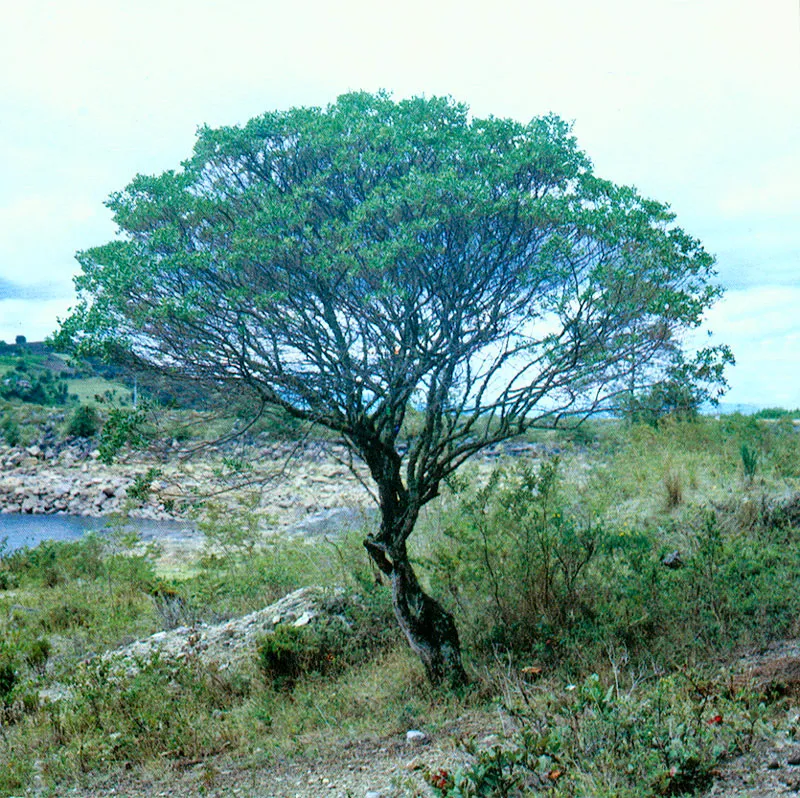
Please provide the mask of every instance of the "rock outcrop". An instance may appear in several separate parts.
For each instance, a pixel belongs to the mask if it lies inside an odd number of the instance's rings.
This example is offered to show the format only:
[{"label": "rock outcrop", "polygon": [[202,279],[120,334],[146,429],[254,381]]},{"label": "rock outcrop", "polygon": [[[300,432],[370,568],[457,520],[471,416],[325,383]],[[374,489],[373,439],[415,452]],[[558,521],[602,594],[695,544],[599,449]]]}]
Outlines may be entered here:
[{"label": "rock outcrop", "polygon": [[263,609],[219,624],[201,623],[160,632],[142,640],[102,655],[102,659],[129,675],[135,674],[142,663],[147,661],[157,653],[161,660],[181,661],[196,656],[205,664],[222,671],[239,665],[255,656],[257,641],[266,634],[272,633],[280,624],[302,627],[335,617],[346,627],[347,622],[344,616],[331,614],[331,608],[344,601],[344,589],[327,590],[313,586],[298,589]]}]

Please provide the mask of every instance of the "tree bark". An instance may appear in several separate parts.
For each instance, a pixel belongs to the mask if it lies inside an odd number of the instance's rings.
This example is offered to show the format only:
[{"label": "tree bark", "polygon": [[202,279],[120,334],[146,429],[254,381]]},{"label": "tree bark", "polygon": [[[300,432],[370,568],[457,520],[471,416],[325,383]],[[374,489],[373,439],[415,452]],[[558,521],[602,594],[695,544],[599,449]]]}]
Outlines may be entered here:
[{"label": "tree bark", "polygon": [[419,657],[424,667],[428,679],[432,684],[458,687],[469,680],[462,664],[459,636],[452,614],[422,590],[406,552],[404,545],[390,554],[386,546],[374,539],[367,539],[364,545],[381,571],[391,579],[394,612],[400,626],[411,648]]}]

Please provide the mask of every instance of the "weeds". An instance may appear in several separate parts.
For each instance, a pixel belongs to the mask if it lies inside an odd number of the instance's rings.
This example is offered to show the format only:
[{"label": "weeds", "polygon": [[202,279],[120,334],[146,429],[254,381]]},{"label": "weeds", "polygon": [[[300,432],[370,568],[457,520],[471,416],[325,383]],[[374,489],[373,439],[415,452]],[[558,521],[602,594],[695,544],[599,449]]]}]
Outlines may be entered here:
[{"label": "weeds", "polygon": [[[769,424],[738,418],[714,422],[659,421],[657,426],[598,424],[569,439],[542,432],[541,449],[561,450],[561,459],[533,460],[459,478],[431,511],[414,557],[432,592],[454,610],[473,671],[490,675],[461,697],[432,691],[396,629],[387,588],[378,585],[358,534],[326,547],[263,534],[254,511],[210,507],[204,527],[207,548],[180,580],[167,580],[156,570],[156,557],[122,526],[70,543],[47,543],[30,550],[0,553],[0,796],[32,790],[34,772],[52,794],[62,794],[88,773],[204,761],[212,775],[218,753],[244,754],[257,748],[289,754],[330,735],[403,734],[408,728],[432,725],[470,710],[499,711],[515,732],[487,748],[465,739],[462,767],[443,762],[427,775],[436,796],[512,796],[522,794],[625,796],[692,794],[708,785],[723,758],[746,750],[768,730],[770,706],[758,693],[731,690],[729,680],[703,672],[695,663],[745,644],[756,645],[796,628],[800,599],[792,589],[800,559],[794,483],[800,436],[783,419]],[[148,656],[130,673],[94,655],[170,626],[224,618],[262,608],[295,587],[344,584],[361,599],[327,606],[330,626],[286,630],[265,638],[251,661],[221,673],[192,656],[179,663]],[[743,448],[757,453],[758,487],[741,500]],[[15,409],[13,419],[26,437],[35,418]],[[665,554],[678,551],[675,568],[663,565]]]},{"label": "weeds", "polygon": [[745,479],[748,483],[752,483],[756,473],[758,465],[758,455],[757,451],[750,449],[746,443],[742,443],[740,450]]},{"label": "weeds", "polygon": [[500,744],[484,750],[470,740],[461,745],[470,758],[468,764],[457,769],[437,768],[427,774],[427,780],[439,798],[478,796],[519,796],[532,794],[612,796],[631,798],[638,796],[672,796],[694,794],[710,785],[716,768],[724,757],[748,751],[756,735],[768,729],[767,706],[746,692],[727,697],[724,687],[697,677],[689,671],[642,682],[635,680],[622,690],[618,680],[608,681],[593,673],[577,684],[536,691],[522,683],[509,695],[506,710],[514,720],[517,730]]}]

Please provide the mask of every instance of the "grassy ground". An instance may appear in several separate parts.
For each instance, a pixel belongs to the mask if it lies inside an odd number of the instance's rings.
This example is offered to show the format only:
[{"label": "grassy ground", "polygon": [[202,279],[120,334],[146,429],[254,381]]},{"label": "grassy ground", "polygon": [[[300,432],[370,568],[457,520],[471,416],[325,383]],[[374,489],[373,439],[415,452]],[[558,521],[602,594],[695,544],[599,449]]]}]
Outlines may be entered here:
[{"label": "grassy ground", "polygon": [[[455,613],[474,685],[458,696],[430,690],[394,628],[387,589],[377,585],[358,536],[317,547],[275,541],[263,548],[236,532],[247,525],[218,521],[208,529],[217,553],[202,559],[179,581],[157,571],[155,551],[142,551],[123,533],[7,555],[0,560],[0,700],[2,711],[0,795],[14,795],[38,782],[53,794],[127,768],[131,773],[201,761],[211,767],[218,758],[302,757],[329,737],[356,740],[422,726],[433,731],[463,717],[486,718],[502,713],[509,736],[496,745],[473,746],[465,738],[460,768],[448,759],[427,772],[428,795],[692,795],[707,787],[721,761],[751,747],[796,704],[797,697],[726,679],[719,667],[741,648],[799,634],[800,594],[791,589],[800,568],[800,436],[790,420],[764,421],[733,417],[639,428],[603,421],[574,436],[540,435],[542,457],[467,470],[428,511],[416,536],[414,556],[426,584]],[[174,624],[176,611],[185,620],[225,618],[251,611],[304,584],[343,585],[362,596],[368,607],[355,638],[325,641],[327,656],[307,658],[309,672],[288,684],[261,657],[234,672],[211,672],[196,662],[147,661],[137,674],[124,679],[81,664],[88,657]],[[54,682],[70,687],[70,694],[52,702],[39,697]],[[303,651],[319,642],[297,640]]]}]

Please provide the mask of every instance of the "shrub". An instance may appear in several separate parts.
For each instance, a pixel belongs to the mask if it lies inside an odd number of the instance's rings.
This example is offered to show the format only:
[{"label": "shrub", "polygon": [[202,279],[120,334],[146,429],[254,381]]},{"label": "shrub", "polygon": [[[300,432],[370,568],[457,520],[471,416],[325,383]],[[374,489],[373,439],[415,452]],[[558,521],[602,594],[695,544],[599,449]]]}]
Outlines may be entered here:
[{"label": "shrub", "polygon": [[136,474],[133,481],[126,490],[127,496],[133,500],[141,503],[146,501],[150,494],[152,484],[162,473],[161,469],[155,467],[151,467],[143,474]]},{"label": "shrub", "polygon": [[399,637],[391,618],[391,606],[385,593],[376,588],[374,594],[366,601],[359,598],[334,595],[322,602],[321,612],[322,618],[315,623],[300,627],[281,625],[260,640],[257,647],[258,663],[261,671],[271,684],[280,689],[291,689],[300,677],[307,674],[325,675],[362,662],[397,642]]},{"label": "shrub", "polygon": [[85,438],[90,438],[97,434],[100,427],[100,417],[96,408],[91,405],[81,405],[73,410],[67,423],[66,434],[70,436]]},{"label": "shrub", "polygon": [[557,458],[542,464],[537,472],[527,463],[518,464],[514,469],[496,468],[485,486],[475,491],[464,482],[452,482],[459,503],[445,522],[439,539],[426,559],[433,580],[441,584],[443,592],[450,595],[464,619],[469,634],[481,648],[524,649],[549,645],[557,630],[564,631],[585,621],[589,609],[585,587],[589,571],[598,555],[604,532],[599,525],[580,522],[564,510],[559,493]]},{"label": "shrub", "polygon": [[324,634],[313,628],[280,625],[271,633],[262,638],[257,647],[259,665],[262,672],[273,685],[279,688],[292,688],[302,673],[315,672],[325,673],[333,656],[326,643]]},{"label": "shrub", "polygon": [[766,708],[757,695],[745,692],[726,697],[723,687],[714,689],[694,674],[687,672],[621,689],[618,678],[610,682],[593,673],[579,683],[547,691],[532,691],[523,684],[510,691],[508,711],[518,720],[518,730],[502,743],[485,750],[468,741],[463,746],[470,759],[457,768],[435,768],[425,776],[438,798],[456,798],[545,794],[555,791],[560,795],[590,795],[599,798],[637,798],[642,795],[671,796],[695,794],[711,785],[715,768],[725,756],[748,751],[758,735],[766,732]]},{"label": "shrub", "polygon": [[31,669],[42,672],[51,654],[52,647],[49,641],[45,638],[36,638],[29,643],[25,648],[25,662]]},{"label": "shrub", "polygon": [[674,380],[669,380],[653,386],[643,393],[628,397],[622,412],[623,417],[633,423],[644,423],[656,427],[659,421],[667,417],[683,420],[691,420],[696,418],[703,400],[701,393],[691,383]]},{"label": "shrub", "polygon": [[0,703],[8,703],[12,692],[17,682],[17,672],[13,661],[5,654],[0,660]]},{"label": "shrub", "polygon": [[0,425],[0,431],[6,444],[9,446],[17,446],[20,442],[21,438],[21,434],[19,426],[16,420],[10,415],[4,417]]}]

